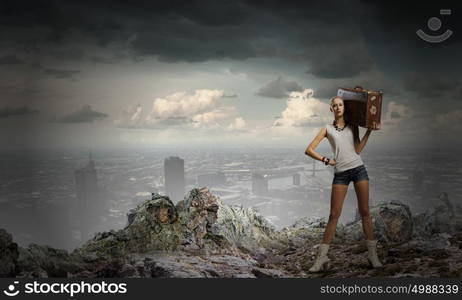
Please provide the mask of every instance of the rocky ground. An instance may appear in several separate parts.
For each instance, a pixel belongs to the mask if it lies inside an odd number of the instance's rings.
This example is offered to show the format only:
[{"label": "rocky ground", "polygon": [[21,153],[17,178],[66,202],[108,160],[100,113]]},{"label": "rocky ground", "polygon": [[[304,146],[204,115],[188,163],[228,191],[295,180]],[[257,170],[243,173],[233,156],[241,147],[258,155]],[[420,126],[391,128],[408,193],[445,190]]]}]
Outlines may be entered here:
[{"label": "rocky ground", "polygon": [[5,230],[0,229],[0,277],[76,277],[83,278],[106,277],[237,277],[248,278],[283,277],[462,277],[462,207],[452,205],[445,193],[441,194],[437,206],[419,215],[413,215],[407,205],[396,201],[386,202],[370,208],[378,241],[378,253],[384,266],[377,269],[371,269],[366,260],[367,251],[363,237],[361,219],[345,225],[339,225],[328,254],[333,265],[329,271],[313,274],[306,272],[313,262],[326,223],[325,219],[300,219],[291,226],[278,231],[265,219],[254,210],[225,205],[206,188],[192,190],[184,200],[175,205],[167,197],[157,194],[131,210],[127,216],[127,225],[121,230],[98,233],[81,247],[71,252],[42,245],[30,244],[27,248],[19,247]]}]

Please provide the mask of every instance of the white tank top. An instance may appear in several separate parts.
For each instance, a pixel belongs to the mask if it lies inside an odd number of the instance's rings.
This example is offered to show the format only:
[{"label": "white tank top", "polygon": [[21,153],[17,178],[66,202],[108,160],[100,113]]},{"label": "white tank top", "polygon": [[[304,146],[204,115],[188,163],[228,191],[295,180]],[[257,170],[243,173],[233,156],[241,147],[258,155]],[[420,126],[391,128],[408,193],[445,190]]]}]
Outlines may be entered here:
[{"label": "white tank top", "polygon": [[363,164],[363,162],[359,154],[356,153],[354,145],[354,138],[352,129],[351,125],[347,125],[342,131],[337,131],[332,124],[326,124],[327,136],[333,152],[336,163],[334,167],[335,173],[342,172],[359,166]]}]

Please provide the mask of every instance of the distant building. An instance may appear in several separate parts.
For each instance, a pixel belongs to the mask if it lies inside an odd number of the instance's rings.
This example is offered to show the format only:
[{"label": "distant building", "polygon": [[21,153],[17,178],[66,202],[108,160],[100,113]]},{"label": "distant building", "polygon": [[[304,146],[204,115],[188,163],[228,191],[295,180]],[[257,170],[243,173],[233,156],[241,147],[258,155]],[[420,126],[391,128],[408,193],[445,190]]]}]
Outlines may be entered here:
[{"label": "distant building", "polygon": [[184,160],[176,156],[170,156],[164,160],[164,167],[165,187],[165,191],[167,196],[174,202],[176,202],[184,199],[185,191],[185,179],[184,164]]},{"label": "distant building", "polygon": [[300,185],[301,177],[299,173],[297,173],[293,175],[293,185],[301,186]]},{"label": "distant building", "polygon": [[84,210],[91,207],[93,201],[97,198],[98,192],[97,177],[97,173],[95,167],[94,161],[90,158],[88,164],[84,167],[80,169],[75,170],[74,172],[76,187],[76,194],[79,201],[79,206]]},{"label": "distant building", "polygon": [[224,173],[220,171],[219,172],[203,174],[198,175],[197,178],[197,184],[200,186],[212,187],[214,186],[221,185],[226,183],[226,177]]},{"label": "distant building", "polygon": [[267,175],[263,175],[258,173],[253,173],[252,176],[252,193],[255,195],[267,195],[268,193],[268,180]]},{"label": "distant building", "polygon": [[89,162],[85,167],[74,171],[77,201],[75,214],[81,235],[81,241],[85,241],[90,238],[91,232],[96,225],[98,225],[100,216],[103,212],[104,206],[103,200],[99,196],[97,177],[97,173],[95,168],[95,164],[90,153]]}]

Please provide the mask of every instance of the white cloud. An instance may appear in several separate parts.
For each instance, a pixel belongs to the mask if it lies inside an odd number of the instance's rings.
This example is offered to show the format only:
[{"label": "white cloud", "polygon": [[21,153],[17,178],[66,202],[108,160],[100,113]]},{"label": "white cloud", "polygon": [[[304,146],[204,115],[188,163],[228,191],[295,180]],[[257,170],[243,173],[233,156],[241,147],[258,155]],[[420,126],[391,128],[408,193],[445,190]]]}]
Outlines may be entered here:
[{"label": "white cloud", "polygon": [[164,128],[174,126],[178,126],[185,129],[190,129],[204,127],[210,127],[223,126],[219,121],[231,118],[235,113],[235,108],[231,106],[223,106],[219,99],[224,96],[224,91],[220,90],[200,89],[191,94],[183,92],[177,92],[162,98],[157,98],[152,102],[152,106],[149,111],[140,105],[134,107],[130,107],[122,112],[119,119],[115,120],[116,126],[126,128]]},{"label": "white cloud", "polygon": [[196,90],[193,95],[188,95],[184,92],[175,93],[166,97],[165,99],[161,98],[156,98],[153,103],[152,110],[149,117],[159,118],[167,118],[173,116],[187,116],[192,115],[209,110],[217,106],[218,104],[217,100],[225,94],[222,90],[212,90],[202,89],[200,90]]},{"label": "white cloud", "polygon": [[331,113],[329,110],[329,105],[313,97],[314,91],[311,89],[306,89],[301,92],[291,92],[287,101],[287,107],[282,113],[282,117],[273,122],[273,126],[294,127],[318,126],[324,124],[330,121],[332,117]]},{"label": "white cloud", "polygon": [[[276,120],[268,119],[262,122],[252,120],[251,124],[245,119],[237,115],[235,107],[226,105],[220,102],[220,98],[224,95],[223,91],[211,90],[198,90],[190,94],[182,93],[175,93],[163,98],[156,98],[149,110],[139,105],[126,110],[123,117],[118,122],[118,127],[146,129],[162,129],[155,132],[148,130],[138,130],[132,133],[126,132],[124,139],[128,139],[132,142],[147,143],[163,143],[168,144],[174,141],[182,142],[186,140],[190,141],[191,133],[194,133],[194,143],[246,143],[298,145],[303,140],[313,138],[322,126],[332,121],[333,116],[329,109],[329,104],[316,98],[313,89],[305,89],[301,92],[292,92],[286,100],[286,106],[281,110],[280,115]],[[382,129],[375,133],[377,140],[385,140],[400,134],[424,130],[415,110],[400,101],[384,102],[382,116]]]},{"label": "white cloud", "polygon": [[221,108],[210,111],[203,113],[194,115],[192,118],[193,122],[194,122],[192,126],[195,128],[204,127],[220,127],[221,125],[220,121],[227,119],[234,114],[234,107],[221,107]]},{"label": "white cloud", "polygon": [[246,124],[245,120],[241,117],[236,117],[232,123],[228,125],[227,130],[230,131],[240,131],[245,129],[246,128]]}]

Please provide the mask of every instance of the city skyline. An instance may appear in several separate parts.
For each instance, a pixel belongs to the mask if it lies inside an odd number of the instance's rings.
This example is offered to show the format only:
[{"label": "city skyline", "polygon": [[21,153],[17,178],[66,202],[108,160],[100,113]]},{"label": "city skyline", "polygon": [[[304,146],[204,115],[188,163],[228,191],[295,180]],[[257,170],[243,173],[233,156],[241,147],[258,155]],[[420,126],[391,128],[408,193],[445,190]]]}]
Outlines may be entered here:
[{"label": "city skyline", "polygon": [[[204,150],[195,149],[172,151],[160,149],[93,151],[92,156],[98,176],[98,189],[104,191],[98,199],[107,201],[108,209],[93,216],[96,223],[96,219],[105,220],[89,228],[90,237],[97,232],[125,227],[127,220],[127,213],[145,200],[150,199],[152,192],[167,195],[165,185],[164,160],[175,155],[184,160],[185,197],[194,188],[206,186],[227,205],[240,205],[254,208],[278,228],[289,225],[301,218],[328,217],[333,169],[291,148],[278,148],[250,151],[246,149]],[[25,245],[31,242],[45,243],[65,248],[73,247],[85,241],[75,232],[81,230],[76,218],[78,200],[73,171],[89,165],[88,151],[72,151],[44,152],[39,156],[26,156],[16,151],[2,151],[3,168],[0,191],[0,226],[15,234],[18,243]],[[366,151],[362,156],[370,177],[370,206],[385,201],[400,201],[410,206],[413,213],[420,213],[440,202],[439,195],[446,192],[453,206],[460,205],[460,169],[453,166],[462,163],[456,153],[449,151],[428,153],[409,150],[403,151],[401,156],[396,156],[392,150],[381,149]],[[341,217],[341,223],[349,223],[356,215],[356,196],[352,185],[350,185]],[[253,190],[252,174],[267,174],[264,192]],[[210,178],[210,174],[221,175],[205,184]],[[296,173],[300,176],[300,185],[294,179]]]}]

